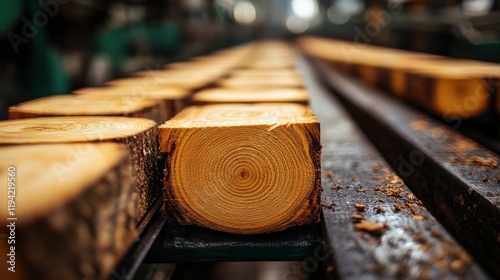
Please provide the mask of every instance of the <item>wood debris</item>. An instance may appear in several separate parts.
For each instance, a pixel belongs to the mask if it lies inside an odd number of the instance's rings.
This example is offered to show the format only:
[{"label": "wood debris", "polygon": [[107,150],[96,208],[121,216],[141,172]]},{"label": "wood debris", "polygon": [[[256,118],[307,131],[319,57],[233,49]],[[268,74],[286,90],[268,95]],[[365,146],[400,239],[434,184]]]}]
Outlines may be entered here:
[{"label": "wood debris", "polygon": [[381,167],[377,164],[373,164],[372,169],[374,173],[389,173],[389,169],[385,167]]},{"label": "wood debris", "polygon": [[496,160],[494,159],[488,159],[476,156],[469,158],[469,162],[472,164],[481,165],[479,166],[484,166],[492,168],[497,168],[498,164]]},{"label": "wood debris", "polygon": [[414,214],[413,219],[417,221],[421,221],[425,219],[425,217],[420,215],[415,215]]},{"label": "wood debris", "polygon": [[365,210],[366,206],[365,204],[359,204],[355,203],[354,206],[357,210],[363,212]]},{"label": "wood debris", "polygon": [[422,119],[415,119],[417,120],[413,120],[410,124],[411,128],[416,131],[426,131],[428,127],[428,123],[429,124],[426,120]]},{"label": "wood debris", "polygon": [[323,172],[326,177],[331,178],[332,178],[334,174],[333,171],[325,171]]},{"label": "wood debris", "polygon": [[362,222],[355,224],[354,227],[357,230],[366,232],[374,234],[381,234],[386,227],[387,229],[387,225],[385,224],[377,223],[370,221],[362,221]]},{"label": "wood debris", "polygon": [[354,220],[364,220],[365,217],[361,215],[357,214],[352,214],[350,218]]},{"label": "wood debris", "polygon": [[330,184],[330,189],[334,190],[338,190],[336,191],[343,189],[349,188],[351,186],[343,186],[336,184],[332,184],[331,186]]},{"label": "wood debris", "polygon": [[362,186],[359,186],[357,190],[359,192],[365,192],[368,190]]},{"label": "wood debris", "polygon": [[[485,167],[489,167],[495,169],[498,167],[498,163],[496,159],[492,158],[486,158],[478,156],[467,157],[467,153],[472,150],[479,149],[474,142],[466,140],[458,140],[455,144],[451,151],[455,154],[455,158],[450,160],[455,163],[461,163],[469,165],[474,165],[478,166],[478,170],[483,170],[481,169]],[[473,176],[473,172],[470,172],[469,175]]]}]

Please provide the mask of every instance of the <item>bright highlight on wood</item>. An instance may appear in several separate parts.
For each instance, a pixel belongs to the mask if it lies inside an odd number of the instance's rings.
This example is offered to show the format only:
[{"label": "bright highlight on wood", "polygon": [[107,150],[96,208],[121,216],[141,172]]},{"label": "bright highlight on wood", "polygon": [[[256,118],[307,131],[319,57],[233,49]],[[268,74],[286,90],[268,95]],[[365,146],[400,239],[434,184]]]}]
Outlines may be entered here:
[{"label": "bright highlight on wood", "polygon": [[313,37],[305,37],[298,40],[298,45],[307,55],[331,64],[343,72],[357,76],[367,84],[373,86],[378,86],[398,97],[406,100],[437,116],[447,119],[464,119],[482,117],[496,110],[500,113],[500,92],[497,88],[500,80],[500,64],[472,60],[458,59],[422,53],[372,46],[361,47],[354,44],[343,41]]},{"label": "bright highlight on wood", "polygon": [[278,76],[268,75],[270,76],[262,77],[243,76],[232,76],[224,79],[218,82],[217,84],[222,87],[241,88],[258,88],[262,87],[266,88],[279,87],[303,87],[304,85],[302,79],[296,75]]},{"label": "bright highlight on wood", "polygon": [[308,107],[296,104],[264,104],[246,105],[240,104],[230,105],[226,104],[189,107],[159,127],[161,151],[167,154],[167,170],[165,176],[165,186],[167,205],[171,213],[181,224],[193,224],[227,232],[247,234],[277,231],[293,226],[317,222],[319,217],[320,159],[321,147],[320,142],[319,121]]},{"label": "bright highlight on wood", "polygon": [[9,107],[9,119],[16,119],[56,116],[121,116],[147,118],[162,124],[166,119],[166,112],[163,103],[150,99],[118,96],[74,95],[57,95],[33,100]]},{"label": "bright highlight on wood", "polygon": [[211,89],[203,90],[193,95],[192,101],[195,105],[225,103],[291,103],[308,104],[308,94],[304,89],[286,88],[258,88],[254,89],[236,88],[215,88]]},{"label": "bright highlight on wood", "polygon": [[88,87],[75,90],[73,93],[79,95],[85,95],[100,96],[120,98],[126,99],[127,98],[143,98],[162,101],[164,104],[168,120],[189,104],[192,91],[180,88],[167,88],[163,89],[149,90],[139,86],[133,87],[118,87]]}]

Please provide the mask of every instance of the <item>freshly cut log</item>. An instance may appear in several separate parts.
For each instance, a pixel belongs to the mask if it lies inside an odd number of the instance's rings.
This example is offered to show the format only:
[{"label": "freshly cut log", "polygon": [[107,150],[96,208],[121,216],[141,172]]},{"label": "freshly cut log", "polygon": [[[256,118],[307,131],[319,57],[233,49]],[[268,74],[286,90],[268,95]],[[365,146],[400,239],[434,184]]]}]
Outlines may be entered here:
[{"label": "freshly cut log", "polygon": [[164,106],[162,102],[149,99],[117,96],[79,95],[57,95],[33,100],[9,107],[9,119],[18,119],[57,116],[121,116],[147,118],[162,124],[166,119],[167,114]]},{"label": "freshly cut log", "polygon": [[[138,222],[161,195],[161,178],[158,162],[160,156],[157,130],[155,122],[146,119],[138,118],[108,117],[52,117],[48,118],[35,118],[4,121],[0,121],[0,146],[26,144],[59,143],[111,142],[121,142],[129,149],[130,160],[133,165],[133,176],[135,180],[136,194],[134,199],[138,207],[136,207]],[[64,173],[67,169],[60,169]]]},{"label": "freshly cut log", "polygon": [[299,76],[270,76],[264,77],[238,76],[235,77],[233,76],[220,80],[222,81],[217,82],[217,85],[222,87],[241,88],[254,88],[267,87],[265,88],[274,87],[296,87],[300,88],[305,86],[302,80]]},{"label": "freshly cut log", "polygon": [[298,46],[308,55],[326,61],[343,72],[359,76],[364,82],[370,85],[377,85],[390,90],[393,93],[398,96],[404,95],[406,88],[406,78],[405,73],[413,69],[420,69],[429,66],[426,64],[443,59],[444,57],[433,55],[372,46],[360,46],[359,44],[342,41],[312,37],[305,37],[298,40]]},{"label": "freshly cut log", "polygon": [[[434,114],[447,119],[456,118],[465,119],[483,116],[493,111],[495,106],[500,108],[498,94],[498,85],[500,78],[500,64],[490,63],[479,61],[447,58],[442,56],[369,46],[361,47],[355,44],[341,41],[311,37],[307,37],[298,40],[299,47],[308,55],[331,63],[351,74],[357,75],[366,83],[379,86],[390,91],[395,95],[421,107]],[[496,99],[499,104],[494,104]]]},{"label": "freshly cut log", "polygon": [[[0,196],[0,202],[6,207],[1,207],[0,212],[2,228],[15,222],[15,242],[8,246],[15,246],[15,273],[8,271],[4,266],[0,273],[1,279],[107,279],[115,266],[137,236],[136,224],[136,203],[131,165],[127,159],[127,151],[123,145],[115,143],[77,143],[75,144],[56,144],[5,146],[0,147],[0,180],[5,183],[4,194]],[[7,186],[8,178],[15,178],[13,190],[9,191],[9,195],[15,195],[15,210],[9,212],[7,206]],[[2,261],[6,254],[2,247]],[[1,247],[7,246],[4,240]]]},{"label": "freshly cut log", "polygon": [[308,96],[305,90],[294,88],[265,88],[260,88],[251,89],[239,88],[215,88],[203,90],[194,94],[191,101],[196,105],[227,103],[289,103],[308,104]]},{"label": "freshly cut log", "polygon": [[144,98],[161,101],[163,101],[166,112],[166,117],[168,120],[190,103],[191,92],[192,91],[180,88],[169,88],[158,90],[149,90],[139,87],[135,88],[123,87],[86,87],[88,88],[83,88],[73,91],[74,94],[82,95],[105,96],[109,96],[127,98],[127,97],[136,98]]},{"label": "freshly cut log", "polygon": [[172,215],[182,224],[197,225],[231,233],[250,234],[277,231],[293,226],[317,222],[319,218],[320,157],[321,151],[319,121],[308,107],[296,104],[266,104],[249,105],[241,104],[226,104],[189,107],[159,127],[161,151],[166,154],[168,168],[165,172],[166,205]]}]

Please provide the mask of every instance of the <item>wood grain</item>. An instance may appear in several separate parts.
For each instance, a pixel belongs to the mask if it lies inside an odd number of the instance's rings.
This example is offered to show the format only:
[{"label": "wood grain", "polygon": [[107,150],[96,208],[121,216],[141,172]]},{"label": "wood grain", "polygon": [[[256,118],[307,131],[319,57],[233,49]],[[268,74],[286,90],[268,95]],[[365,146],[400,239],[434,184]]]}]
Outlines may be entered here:
[{"label": "wood grain", "polygon": [[161,101],[163,101],[166,112],[166,116],[165,120],[169,119],[179,112],[190,103],[191,91],[183,88],[170,88],[151,90],[138,86],[130,88],[131,87],[117,86],[115,87],[90,87],[78,89],[72,92],[75,94],[80,95],[109,96],[128,98],[126,97],[135,98],[143,98]]},{"label": "wood grain", "polygon": [[308,104],[308,96],[306,91],[302,89],[288,88],[263,88],[250,89],[240,88],[213,88],[200,91],[194,94],[191,101],[196,105],[210,104],[227,103],[289,103]]},{"label": "wood grain", "polygon": [[124,78],[110,81],[105,84],[109,86],[130,87],[140,86],[150,90],[156,90],[168,88],[173,88],[194,89],[202,87],[210,83],[212,79],[208,79],[201,77],[184,77],[168,78],[165,76],[155,76],[153,77],[138,77]]},{"label": "wood grain", "polygon": [[13,106],[9,107],[9,119],[17,119],[56,116],[116,116],[137,117],[148,118],[162,124],[166,119],[167,114],[164,106],[161,102],[149,99],[129,97],[111,96],[107,97],[103,96],[87,95],[60,95],[36,99]]},{"label": "wood grain", "polygon": [[138,222],[161,194],[160,185],[160,173],[158,165],[158,160],[160,156],[156,123],[150,120],[135,118],[109,117],[52,117],[48,118],[36,118],[4,121],[0,122],[0,145],[13,145],[55,143],[115,142],[124,143],[129,151],[130,160],[133,165],[138,203],[137,212]]},{"label": "wood grain", "polygon": [[181,224],[193,224],[228,232],[245,234],[278,231],[292,226],[316,222],[319,218],[318,192],[320,164],[319,122],[308,107],[295,104],[279,104],[231,105],[218,105],[196,106],[186,109],[169,121],[159,127],[161,151],[167,154],[167,170],[165,174],[166,205]]},{"label": "wood grain", "polygon": [[[0,156],[3,160],[0,164],[0,180],[7,182],[7,167],[13,164],[16,168],[16,249],[16,273],[11,273],[3,269],[0,273],[1,279],[12,279],[13,275],[20,279],[105,279],[109,277],[113,268],[123,255],[137,235],[135,224],[136,219],[134,183],[131,166],[127,160],[127,152],[124,146],[114,143],[101,143],[97,144],[79,143],[77,144],[53,144],[0,147]],[[0,214],[3,225],[8,217],[7,207],[2,207]],[[7,205],[6,196],[0,196],[3,205]]]}]

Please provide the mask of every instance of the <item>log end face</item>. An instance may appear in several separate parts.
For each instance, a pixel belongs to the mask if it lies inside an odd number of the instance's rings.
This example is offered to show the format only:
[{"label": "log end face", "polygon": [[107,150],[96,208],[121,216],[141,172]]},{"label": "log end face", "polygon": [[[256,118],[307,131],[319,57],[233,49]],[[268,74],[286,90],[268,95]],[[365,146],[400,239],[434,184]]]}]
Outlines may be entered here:
[{"label": "log end face", "polygon": [[[296,105],[292,104],[293,117],[282,113],[288,120],[277,123],[275,114],[266,124],[242,125],[238,121],[228,122],[224,119],[225,125],[202,125],[189,128],[178,123],[184,121],[191,124],[201,121],[192,118],[197,112],[182,113],[173,120],[177,123],[160,126],[160,138],[163,146],[162,151],[167,153],[167,167],[165,182],[167,206],[180,223],[199,225],[222,231],[247,234],[277,231],[293,226],[317,222],[319,217],[320,161],[321,148],[319,134],[319,123],[310,110],[303,106],[300,114],[296,114]],[[266,115],[272,106],[266,105],[259,113]],[[235,117],[235,110],[224,117]],[[246,116],[251,112],[243,112]],[[261,115],[256,120],[262,120]],[[206,122],[208,118],[201,119]]]}]

